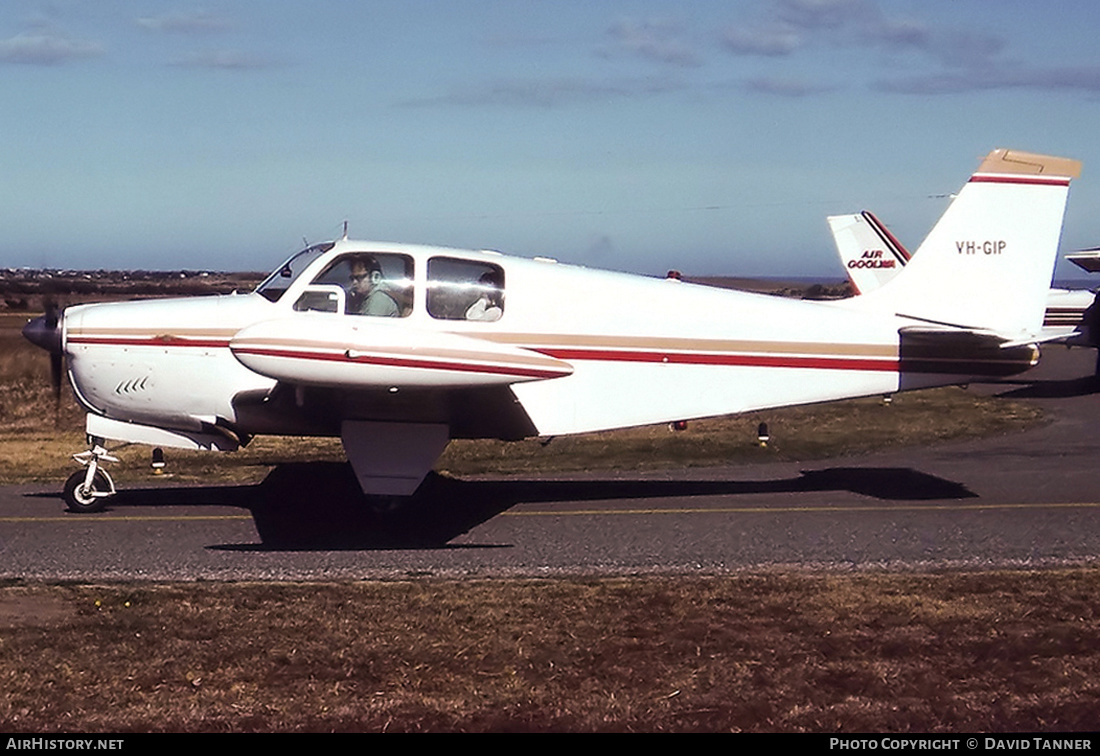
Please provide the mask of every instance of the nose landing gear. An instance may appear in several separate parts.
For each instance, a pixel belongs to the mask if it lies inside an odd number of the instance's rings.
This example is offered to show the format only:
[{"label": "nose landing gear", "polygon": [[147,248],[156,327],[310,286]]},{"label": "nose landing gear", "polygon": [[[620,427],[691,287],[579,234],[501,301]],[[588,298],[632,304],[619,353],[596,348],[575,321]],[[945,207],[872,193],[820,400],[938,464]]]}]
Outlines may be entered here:
[{"label": "nose landing gear", "polygon": [[107,498],[115,494],[116,490],[112,479],[106,471],[100,467],[102,462],[117,462],[117,458],[110,456],[106,448],[97,439],[90,450],[72,456],[86,468],[73,473],[66,481],[63,493],[63,498],[70,512],[89,513],[102,510],[106,503]]}]

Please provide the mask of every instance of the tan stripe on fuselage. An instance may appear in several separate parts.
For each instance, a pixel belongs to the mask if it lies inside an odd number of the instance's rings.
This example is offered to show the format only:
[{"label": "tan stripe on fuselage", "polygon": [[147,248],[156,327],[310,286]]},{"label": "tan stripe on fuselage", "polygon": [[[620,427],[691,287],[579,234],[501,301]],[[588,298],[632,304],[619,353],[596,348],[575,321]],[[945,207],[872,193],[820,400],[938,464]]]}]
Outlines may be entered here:
[{"label": "tan stripe on fuselage", "polygon": [[793,355],[853,356],[889,359],[896,358],[898,350],[896,345],[801,342],[785,342],[657,337],[643,337],[562,334],[485,333],[461,332],[464,336],[529,348],[555,347],[566,348],[631,349],[635,350],[722,353],[751,353]]},{"label": "tan stripe on fuselage", "polygon": [[195,339],[222,339],[227,340],[237,333],[238,329],[226,328],[219,329],[205,328],[181,328],[117,327],[86,327],[86,328],[70,328],[67,333],[69,338],[92,337],[100,338],[109,336],[135,339],[142,338],[153,339],[172,338]]}]

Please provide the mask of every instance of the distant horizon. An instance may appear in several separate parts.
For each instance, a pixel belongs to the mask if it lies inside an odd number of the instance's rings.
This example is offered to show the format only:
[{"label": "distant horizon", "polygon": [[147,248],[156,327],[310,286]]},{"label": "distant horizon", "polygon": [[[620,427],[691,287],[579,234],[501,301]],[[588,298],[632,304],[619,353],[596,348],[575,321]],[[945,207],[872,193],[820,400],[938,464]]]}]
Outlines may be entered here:
[{"label": "distant horizon", "polygon": [[[211,274],[216,275],[248,275],[262,278],[274,271],[274,267],[270,270],[230,270],[206,268],[167,268],[163,269],[143,268],[119,268],[115,269],[103,268],[86,269],[68,268],[34,268],[23,266],[16,268],[8,266],[0,270],[33,273],[63,273],[82,274],[97,273],[106,275],[142,272],[151,274],[168,275],[186,274],[191,275]],[[680,271],[684,278],[696,281],[704,279],[737,280],[772,282],[784,282],[802,284],[841,284],[849,281],[844,274],[809,276],[781,275],[768,275],[698,274],[684,271]],[[1093,290],[1100,287],[1100,273],[1092,277],[1057,277],[1051,284],[1052,288],[1079,289]],[[664,277],[654,273],[651,277]]]}]

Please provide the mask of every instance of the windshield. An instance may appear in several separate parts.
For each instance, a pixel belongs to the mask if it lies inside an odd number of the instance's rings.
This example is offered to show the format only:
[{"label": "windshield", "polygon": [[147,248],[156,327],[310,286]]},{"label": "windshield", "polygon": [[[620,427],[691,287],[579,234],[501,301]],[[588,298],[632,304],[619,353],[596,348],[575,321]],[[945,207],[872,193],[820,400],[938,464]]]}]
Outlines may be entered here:
[{"label": "windshield", "polygon": [[327,252],[336,245],[332,242],[328,242],[310,247],[294,255],[275,271],[257,287],[256,292],[273,302],[278,301],[283,294],[306,268],[321,255]]}]

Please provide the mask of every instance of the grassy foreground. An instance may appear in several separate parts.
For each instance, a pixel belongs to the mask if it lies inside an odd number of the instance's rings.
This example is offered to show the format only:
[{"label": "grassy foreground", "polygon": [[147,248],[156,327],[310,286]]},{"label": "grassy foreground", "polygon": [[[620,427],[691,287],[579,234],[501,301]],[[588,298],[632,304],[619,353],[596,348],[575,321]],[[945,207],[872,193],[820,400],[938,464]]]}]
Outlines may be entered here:
[{"label": "grassy foreground", "polygon": [[0,727],[9,731],[121,732],[246,731],[649,731],[975,732],[1095,730],[1100,706],[1100,571],[919,575],[752,574],[718,577],[579,580],[421,581],[335,584],[9,585],[0,589]]}]

